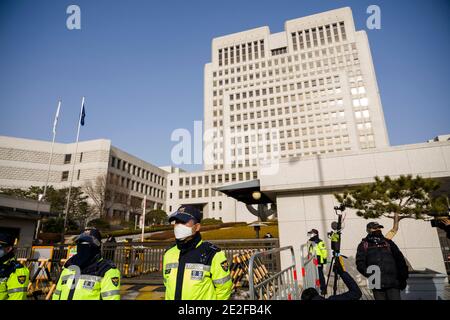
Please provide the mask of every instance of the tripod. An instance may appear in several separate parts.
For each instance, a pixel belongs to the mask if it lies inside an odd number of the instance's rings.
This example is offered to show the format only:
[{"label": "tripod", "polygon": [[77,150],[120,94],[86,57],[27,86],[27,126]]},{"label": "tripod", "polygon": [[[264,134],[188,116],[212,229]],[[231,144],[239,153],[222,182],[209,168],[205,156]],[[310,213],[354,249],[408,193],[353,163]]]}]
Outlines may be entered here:
[{"label": "tripod", "polygon": [[334,208],[335,212],[338,217],[338,221],[332,223],[332,227],[333,231],[328,234],[331,240],[331,245],[333,254],[328,273],[326,284],[326,288],[328,288],[330,278],[332,270],[334,272],[333,295],[337,295],[338,276],[339,276],[335,266],[336,263],[340,263],[339,261],[335,261],[341,256],[344,258],[348,258],[340,254],[341,237],[342,225],[342,218],[343,212],[346,206],[342,205]]}]

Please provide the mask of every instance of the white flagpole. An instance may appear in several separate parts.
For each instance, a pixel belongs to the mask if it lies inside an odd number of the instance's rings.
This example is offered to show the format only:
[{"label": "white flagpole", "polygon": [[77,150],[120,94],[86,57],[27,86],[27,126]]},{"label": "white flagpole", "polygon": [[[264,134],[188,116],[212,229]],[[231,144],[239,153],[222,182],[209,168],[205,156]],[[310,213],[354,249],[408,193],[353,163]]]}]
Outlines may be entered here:
[{"label": "white flagpole", "polygon": [[146,207],[146,195],[144,195],[143,204],[142,222],[142,227],[141,242],[144,242],[144,238],[145,224]]},{"label": "white flagpole", "polygon": [[77,157],[77,154],[79,137],[81,122],[82,113],[85,99],[83,95],[80,110],[77,133],[76,144],[72,169],[71,179],[70,182],[68,194],[65,211],[64,226],[64,231],[66,230],[68,213],[70,204],[70,199],[71,191],[73,180],[75,165]]},{"label": "white flagpole", "polygon": [[41,201],[45,201],[46,193],[49,181],[51,166],[53,155],[54,145],[56,137],[56,130],[61,104],[61,98],[58,102],[57,110],[55,115],[52,132],[53,132],[53,136],[51,145],[50,154],[49,158],[47,175],[46,182],[44,188],[43,193],[39,199],[38,197],[38,205],[37,210],[39,218],[38,222],[37,223],[36,234],[36,238],[37,238],[40,227],[40,209],[39,209]]}]

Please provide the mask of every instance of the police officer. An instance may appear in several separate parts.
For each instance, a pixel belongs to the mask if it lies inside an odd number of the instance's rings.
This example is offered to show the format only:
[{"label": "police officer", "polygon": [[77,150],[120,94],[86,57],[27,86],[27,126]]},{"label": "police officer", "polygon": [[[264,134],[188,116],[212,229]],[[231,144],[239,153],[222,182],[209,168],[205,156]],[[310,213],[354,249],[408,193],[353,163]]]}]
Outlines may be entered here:
[{"label": "police officer", "polygon": [[0,235],[0,300],[26,300],[27,296],[27,289],[29,282],[29,272],[28,268],[19,263],[15,258],[14,247],[15,238],[8,234],[2,232]]},{"label": "police officer", "polygon": [[88,228],[76,238],[77,250],[77,254],[72,257],[66,262],[62,271],[52,298],[54,300],[120,300],[120,272],[112,262],[101,257],[101,234],[96,228]]},{"label": "police officer", "polygon": [[225,300],[229,299],[232,289],[232,283],[227,259],[225,253],[211,243],[202,241],[200,233],[202,215],[200,211],[193,206],[186,205],[181,207],[169,217],[169,222],[175,222],[174,227],[174,232],[176,240],[176,244],[166,251],[163,260],[163,273],[164,283],[166,290],[165,296],[166,300]]},{"label": "police officer", "polygon": [[308,244],[309,252],[316,255],[318,262],[318,270],[320,283],[321,295],[326,294],[326,283],[323,270],[324,266],[327,262],[327,258],[328,254],[324,241],[319,238],[319,232],[315,229],[311,229],[307,234],[309,239]]}]

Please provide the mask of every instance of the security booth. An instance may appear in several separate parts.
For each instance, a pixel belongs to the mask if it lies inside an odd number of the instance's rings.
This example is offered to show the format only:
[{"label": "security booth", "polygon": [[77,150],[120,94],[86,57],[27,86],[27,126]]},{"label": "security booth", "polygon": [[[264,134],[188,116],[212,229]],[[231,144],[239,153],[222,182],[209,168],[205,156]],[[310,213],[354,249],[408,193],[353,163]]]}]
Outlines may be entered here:
[{"label": "security booth", "polygon": [[51,215],[50,210],[50,203],[30,199],[26,199],[0,194],[0,232],[8,233],[17,238],[17,245],[21,247],[31,247],[35,238],[36,230],[38,222],[42,217],[46,217]]},{"label": "security booth", "polygon": [[270,197],[265,193],[261,192],[260,187],[260,181],[258,179],[235,184],[228,185],[220,187],[214,189],[221,192],[230,197],[236,200],[244,203],[248,205],[261,204],[270,204],[274,203],[274,199]]},{"label": "security booth", "polygon": [[[247,298],[254,300],[298,300],[300,297],[300,293],[297,274],[297,268],[293,246],[286,246],[279,248],[264,249],[257,251],[244,251],[234,254],[231,265],[231,275],[233,282],[233,287],[236,293],[241,289],[248,288]],[[257,218],[257,221],[248,225],[254,228],[256,234],[256,238],[259,238],[259,232],[270,216],[277,217],[275,198],[261,191],[259,179],[220,187],[215,189],[236,200],[242,202],[246,205],[246,209]],[[287,257],[292,262],[282,268],[279,261],[281,256]],[[276,268],[266,268],[275,261]]]}]

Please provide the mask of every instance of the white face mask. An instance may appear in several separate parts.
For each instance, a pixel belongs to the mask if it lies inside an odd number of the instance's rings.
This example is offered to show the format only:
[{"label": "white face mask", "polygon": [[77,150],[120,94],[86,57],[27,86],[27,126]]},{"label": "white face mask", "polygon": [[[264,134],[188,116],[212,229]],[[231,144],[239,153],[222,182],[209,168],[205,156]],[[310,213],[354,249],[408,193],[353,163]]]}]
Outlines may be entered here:
[{"label": "white face mask", "polygon": [[181,223],[175,225],[174,230],[175,238],[179,240],[183,240],[193,235],[192,227],[189,227],[183,224],[179,224]]}]

